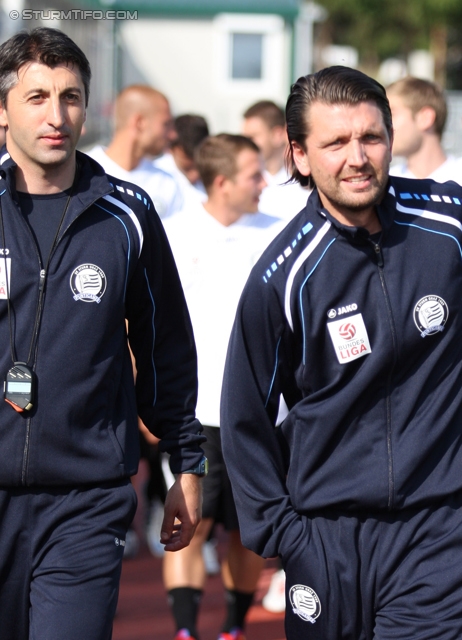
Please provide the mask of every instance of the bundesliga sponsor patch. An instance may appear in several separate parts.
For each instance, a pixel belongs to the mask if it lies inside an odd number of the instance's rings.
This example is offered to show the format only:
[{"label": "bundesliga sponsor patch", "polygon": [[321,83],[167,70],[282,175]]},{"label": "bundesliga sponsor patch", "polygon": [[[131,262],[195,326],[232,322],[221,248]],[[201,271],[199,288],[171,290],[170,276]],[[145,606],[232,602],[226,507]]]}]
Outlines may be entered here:
[{"label": "bundesliga sponsor patch", "polygon": [[340,364],[344,364],[371,353],[371,347],[362,314],[359,314],[343,319],[328,323],[327,325],[336,355]]}]

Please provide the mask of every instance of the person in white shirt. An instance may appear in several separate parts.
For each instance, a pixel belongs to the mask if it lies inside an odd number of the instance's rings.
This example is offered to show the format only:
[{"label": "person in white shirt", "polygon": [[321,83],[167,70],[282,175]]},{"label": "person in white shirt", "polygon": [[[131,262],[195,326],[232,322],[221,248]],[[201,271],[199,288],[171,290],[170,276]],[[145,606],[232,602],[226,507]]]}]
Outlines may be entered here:
[{"label": "person in white shirt", "polygon": [[171,141],[169,150],[153,161],[154,166],[160,168],[173,176],[182,192],[185,207],[190,199],[201,202],[206,200],[207,196],[194,159],[194,154],[197,147],[209,134],[209,129],[206,121],[202,116],[190,114],[184,114],[174,118],[174,134]]},{"label": "person in white shirt", "polygon": [[285,117],[283,109],[273,102],[268,100],[263,100],[254,104],[245,111],[242,129],[242,133],[252,139],[259,148],[263,157],[265,170],[264,175],[267,185],[262,194],[259,207],[260,211],[282,218],[288,222],[305,207],[310,191],[296,183],[287,183],[290,177],[285,165],[285,160],[288,144],[285,122]]},{"label": "person in white shirt", "polygon": [[411,178],[431,178],[438,182],[452,180],[462,184],[462,159],[451,156],[447,156],[442,146],[441,141],[447,117],[447,105],[443,90],[435,82],[409,76],[389,85],[387,92],[392,114],[394,132],[393,155],[403,159],[390,167],[390,175]]},{"label": "person in white shirt", "polygon": [[266,247],[285,225],[283,221],[258,211],[259,197],[265,185],[262,162],[258,147],[249,139],[239,135],[222,134],[205,139],[196,152],[196,162],[208,196],[206,203],[197,202],[165,221],[164,225],[177,265],[192,321],[198,356],[198,376],[199,384],[197,414],[207,436],[204,451],[209,460],[209,475],[203,479],[203,518],[187,553],[166,553],[164,559],[164,580],[177,627],[176,640],[199,640],[196,622],[199,603],[206,577],[201,549],[215,521],[221,522],[229,533],[228,551],[221,571],[227,594],[227,617],[218,640],[242,640],[245,616],[252,602],[263,560],[242,546],[233,499],[221,452],[219,421],[221,387],[228,342],[240,296],[252,267]]},{"label": "person in white shirt", "polygon": [[131,85],[122,90],[116,98],[114,111],[115,127],[113,138],[107,148],[97,145],[87,153],[102,165],[107,173],[120,179],[132,182],[145,190],[153,201],[157,212],[161,218],[166,218],[183,207],[183,199],[180,189],[172,176],[158,167],[154,167],[150,158],[163,153],[167,146],[173,130],[173,122],[168,101],[162,93],[146,85]]}]

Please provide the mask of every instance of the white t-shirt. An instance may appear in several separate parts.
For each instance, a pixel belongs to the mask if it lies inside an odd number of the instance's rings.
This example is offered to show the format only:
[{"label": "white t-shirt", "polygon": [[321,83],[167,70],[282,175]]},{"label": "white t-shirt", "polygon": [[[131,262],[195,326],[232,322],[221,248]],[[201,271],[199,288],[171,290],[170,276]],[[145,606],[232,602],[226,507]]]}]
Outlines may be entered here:
[{"label": "white t-shirt", "polygon": [[[441,183],[448,181],[454,181],[462,185],[462,158],[457,158],[453,156],[449,156],[444,163],[429,175],[426,177]],[[393,176],[415,179],[417,178],[408,168],[407,163],[400,163],[391,166],[389,173]]]},{"label": "white t-shirt", "polygon": [[274,176],[266,171],[263,174],[268,186],[264,188],[259,203],[259,210],[263,212],[283,219],[288,222],[305,207],[311,191],[302,187],[297,183],[284,184],[290,177],[283,166]]},{"label": "white t-shirt", "polygon": [[157,212],[162,219],[164,219],[183,208],[183,198],[180,190],[174,178],[169,174],[159,168],[154,167],[151,161],[146,159],[142,159],[138,166],[131,171],[127,171],[120,166],[107,156],[103,147],[98,145],[86,153],[99,163],[108,174],[120,179],[130,182],[141,187],[151,197]]},{"label": "white t-shirt", "polygon": [[208,197],[201,181],[193,185],[177,166],[171,153],[166,153],[152,161],[153,165],[171,175],[176,181],[182,193],[184,203],[183,208],[187,208],[191,204],[199,202],[204,202]]},{"label": "white t-shirt", "polygon": [[209,426],[219,426],[220,396],[228,343],[241,293],[252,268],[266,247],[284,226],[285,222],[262,213],[246,214],[227,228],[209,214],[201,204],[196,204],[166,220],[164,225],[176,262],[192,321],[198,356],[198,378],[199,382],[197,416],[202,423]]}]

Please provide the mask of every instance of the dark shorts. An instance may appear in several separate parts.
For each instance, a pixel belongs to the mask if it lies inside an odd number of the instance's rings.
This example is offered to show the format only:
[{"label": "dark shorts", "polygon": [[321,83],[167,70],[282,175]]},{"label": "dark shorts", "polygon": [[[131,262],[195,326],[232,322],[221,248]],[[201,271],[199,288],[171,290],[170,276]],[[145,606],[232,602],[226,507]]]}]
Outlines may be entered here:
[{"label": "dark shorts", "polygon": [[62,489],[56,488],[0,489],[0,617],[0,639],[5,640],[108,640],[112,637],[112,622],[115,614],[126,532],[136,510],[136,496],[129,479],[99,487]]},{"label": "dark shorts", "polygon": [[207,438],[207,441],[201,445],[208,460],[209,464],[209,473],[203,480],[203,503],[202,514],[203,518],[212,518],[215,522],[223,524],[224,528],[228,531],[233,531],[239,528],[236,510],[230,482],[223,458],[222,452],[220,428],[214,427],[204,426],[204,434]]},{"label": "dark shorts", "polygon": [[462,500],[458,494],[431,508],[409,509],[401,512],[360,514],[341,511],[324,511],[311,517],[303,516],[308,536],[282,561],[286,572],[286,636],[288,640],[414,640],[460,640],[462,635]]}]

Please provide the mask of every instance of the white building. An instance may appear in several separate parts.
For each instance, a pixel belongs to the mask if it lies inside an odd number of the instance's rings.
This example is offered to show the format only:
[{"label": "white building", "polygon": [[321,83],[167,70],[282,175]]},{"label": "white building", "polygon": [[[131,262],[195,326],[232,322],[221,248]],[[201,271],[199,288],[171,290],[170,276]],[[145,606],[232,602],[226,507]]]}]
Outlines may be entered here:
[{"label": "white building", "polygon": [[[118,89],[136,82],[149,84],[165,93],[170,100],[174,114],[195,113],[205,116],[213,133],[239,131],[243,111],[259,99],[270,99],[284,106],[294,77],[312,70],[312,37],[313,21],[324,18],[323,10],[313,3],[300,0],[119,0],[105,4],[103,0],[85,0],[85,5],[104,10],[129,11],[130,19],[118,20],[116,34],[118,45],[115,67],[117,71],[116,85]],[[136,10],[138,18],[132,19]]]}]

